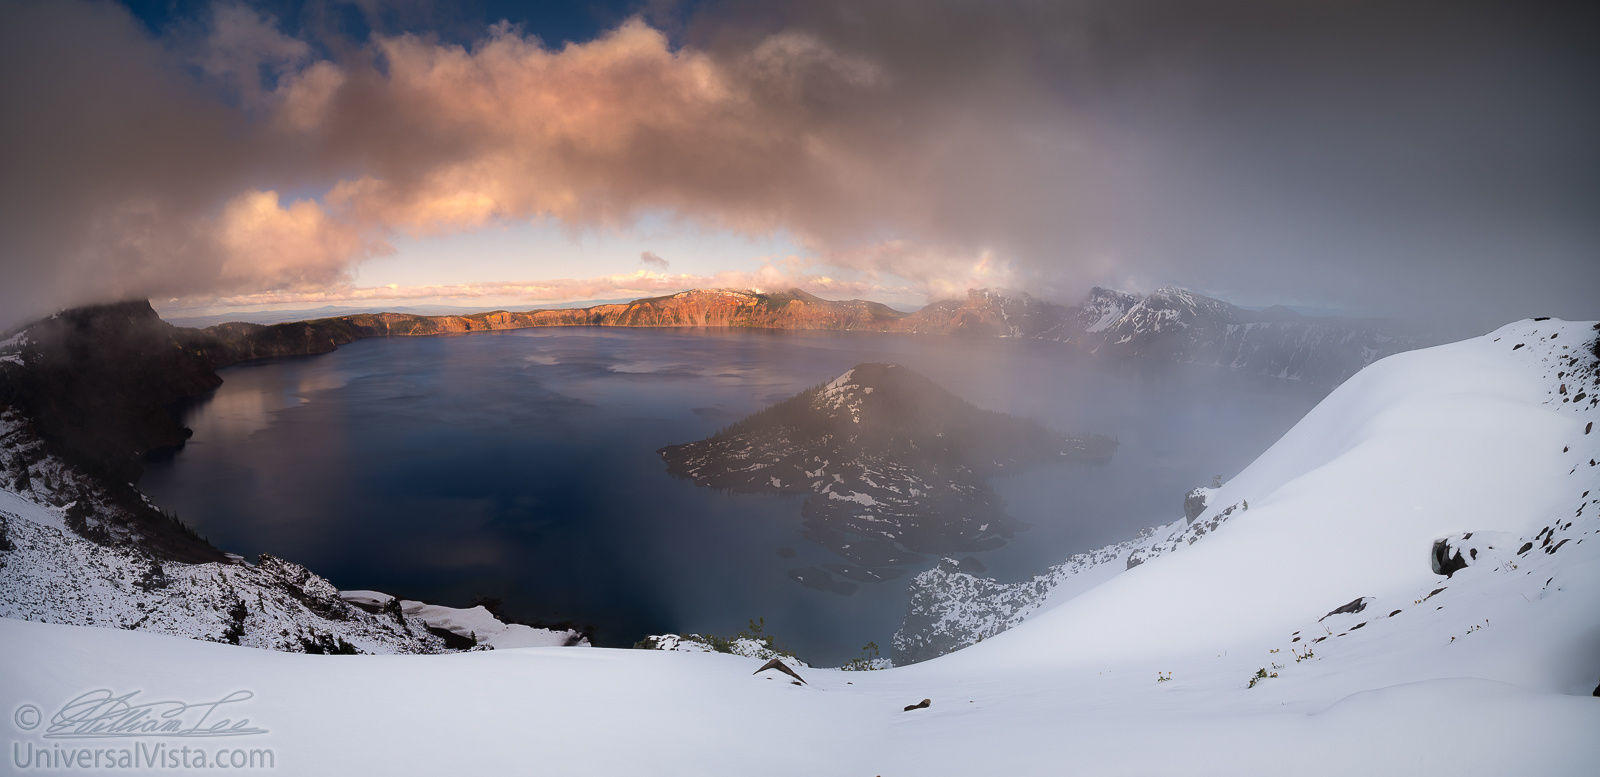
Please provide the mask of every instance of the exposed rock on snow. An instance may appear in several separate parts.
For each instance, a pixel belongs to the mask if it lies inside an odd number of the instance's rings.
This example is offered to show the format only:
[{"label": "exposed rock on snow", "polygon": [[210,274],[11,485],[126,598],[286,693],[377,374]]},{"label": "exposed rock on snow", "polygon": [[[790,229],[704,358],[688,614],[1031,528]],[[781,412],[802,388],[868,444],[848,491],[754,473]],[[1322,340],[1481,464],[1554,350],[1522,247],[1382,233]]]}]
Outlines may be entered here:
[{"label": "exposed rock on snow", "polygon": [[1359,597],[1330,611],[1319,620],[1319,622],[1335,615],[1360,613],[1367,608],[1368,597]]},{"label": "exposed rock on snow", "polygon": [[1431,554],[1431,566],[1433,573],[1450,577],[1457,571],[1468,565],[1460,552],[1451,548],[1448,540],[1440,539],[1433,543]]},{"label": "exposed rock on snow", "polygon": [[437,632],[444,632],[464,640],[466,645],[480,649],[502,649],[530,647],[589,646],[588,638],[576,630],[542,628],[502,621],[482,605],[465,608],[455,608],[407,600],[399,600],[388,594],[368,590],[340,591],[339,596],[345,601],[369,612],[399,612]]},{"label": "exposed rock on snow", "polygon": [[1186,495],[1183,506],[1184,516],[1187,522],[1192,524],[1196,518],[1205,511],[1214,488],[1196,487]]},{"label": "exposed rock on snow", "polygon": [[749,658],[768,660],[782,659],[787,662],[803,668],[810,667],[807,663],[786,652],[774,648],[770,641],[746,636],[727,638],[697,634],[679,635],[675,634],[649,635],[634,646],[639,649],[701,653],[721,653]]},{"label": "exposed rock on snow", "polygon": [[759,674],[764,671],[775,670],[791,677],[795,680],[803,684],[806,682],[799,674],[785,664],[782,659],[774,657],[770,659],[752,674]]}]

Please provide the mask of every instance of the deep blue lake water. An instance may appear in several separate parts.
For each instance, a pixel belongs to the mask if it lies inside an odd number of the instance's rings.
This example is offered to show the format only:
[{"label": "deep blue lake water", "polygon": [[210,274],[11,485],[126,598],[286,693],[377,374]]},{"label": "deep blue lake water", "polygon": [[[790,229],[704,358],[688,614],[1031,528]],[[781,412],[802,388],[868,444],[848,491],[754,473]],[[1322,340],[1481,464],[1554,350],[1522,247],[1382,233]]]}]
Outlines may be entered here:
[{"label": "deep blue lake water", "polygon": [[1007,547],[976,555],[997,578],[1023,578],[1073,553],[1125,538],[1142,527],[1175,519],[1188,488],[1237,472],[1298,420],[1323,394],[1303,386],[1197,367],[1111,364],[1047,343],[842,333],[561,328],[443,337],[364,340],[322,356],[229,368],[215,396],[190,413],[194,437],[177,457],[151,466],[140,485],[222,549],[249,555],[268,552],[305,564],[343,588],[366,588],[462,607],[481,597],[500,599],[505,614],[519,620],[588,624],[600,645],[627,646],[648,633],[699,631],[730,633],[759,616],[783,644],[815,664],[853,658],[868,639],[886,647],[904,609],[907,578],[863,586],[848,596],[806,588],[787,577],[789,568],[837,560],[799,535],[801,497],[726,494],[668,476],[656,449],[701,438],[743,416],[866,361],[900,362],[980,406],[1035,418],[1061,431],[1116,435],[1122,444],[1111,464],[1092,468],[1058,465],[995,481],[1011,515],[1032,524]]}]

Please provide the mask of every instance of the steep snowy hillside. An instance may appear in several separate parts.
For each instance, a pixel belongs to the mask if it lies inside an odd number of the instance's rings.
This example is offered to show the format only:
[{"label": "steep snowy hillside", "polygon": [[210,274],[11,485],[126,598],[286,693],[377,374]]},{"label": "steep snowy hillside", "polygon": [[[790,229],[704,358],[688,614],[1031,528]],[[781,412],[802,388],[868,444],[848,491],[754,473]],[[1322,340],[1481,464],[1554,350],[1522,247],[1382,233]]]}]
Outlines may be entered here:
[{"label": "steep snowy hillside", "polygon": [[331,584],[296,564],[265,555],[255,564],[216,562],[193,564],[162,560],[133,546],[105,546],[80,537],[66,526],[64,511],[41,505],[7,490],[0,490],[0,526],[6,539],[0,547],[0,617],[128,629],[279,650],[321,653],[383,652],[441,652],[446,644],[422,623],[398,612],[370,615],[345,603]]},{"label": "steep snowy hillside", "polygon": [[[1531,320],[1511,325],[1483,338],[1395,356],[1373,365],[1340,387],[1250,467],[1215,491],[1192,519],[1088,556],[1099,564],[1070,561],[1035,580],[1007,586],[944,571],[926,578],[896,645],[975,641],[1067,599],[1015,631],[1089,661],[1115,656],[1223,649],[1241,639],[1321,642],[1334,633],[1344,616],[1318,620],[1328,611],[1360,599],[1365,617],[1344,625],[1367,629],[1356,642],[1417,621],[1437,629],[1469,628],[1450,607],[1467,581],[1518,597],[1548,594],[1545,552],[1580,552],[1591,561],[1597,544],[1581,538],[1595,531],[1600,472],[1593,462],[1597,454],[1594,331],[1590,325]],[[1075,599],[1053,593],[1058,586],[1081,591],[1084,574],[1109,580]],[[985,645],[997,651],[1023,637],[1005,633]],[[1600,617],[1581,625],[1600,641]],[[1009,661],[1026,661],[1031,652],[1022,647]],[[1452,577],[1443,574],[1454,563],[1466,565]],[[1129,619],[1133,607],[1149,617]]]},{"label": "steep snowy hillside", "polygon": [[[1079,591],[1061,590],[1016,626],[965,649],[907,667],[862,673],[800,668],[798,681],[743,656],[675,651],[527,649],[445,656],[302,656],[119,631],[0,619],[0,683],[13,710],[13,759],[85,745],[70,735],[82,720],[56,713],[85,692],[202,704],[241,690],[227,710],[261,732],[209,739],[203,744],[266,750],[280,772],[299,774],[433,774],[442,772],[634,774],[1131,775],[1589,775],[1600,757],[1600,598],[1600,435],[1595,433],[1599,325],[1525,320],[1482,338],[1382,360],[1346,383],[1246,470],[1216,490],[1194,519],[1142,538],[1141,560]],[[89,739],[94,747],[182,746],[186,739]]]},{"label": "steep snowy hillside", "polygon": [[962,570],[956,560],[944,558],[937,566],[919,573],[912,581],[906,614],[893,639],[891,657],[896,666],[927,660],[979,642],[1012,627],[1046,607],[1072,597],[1124,570],[1156,545],[1183,533],[1184,525],[1182,521],[1143,531],[1133,539],[1076,555],[1028,580],[1007,584]]},{"label": "steep snowy hillside", "polygon": [[131,630],[291,652],[322,653],[436,653],[456,649],[588,644],[579,633],[502,623],[479,607],[463,610],[407,601],[374,592],[338,592],[331,583],[297,564],[264,554],[253,564],[235,556],[221,562],[188,563],[159,558],[136,544],[103,544],[85,538],[68,526],[75,503],[59,509],[9,490],[0,489],[0,617]]}]

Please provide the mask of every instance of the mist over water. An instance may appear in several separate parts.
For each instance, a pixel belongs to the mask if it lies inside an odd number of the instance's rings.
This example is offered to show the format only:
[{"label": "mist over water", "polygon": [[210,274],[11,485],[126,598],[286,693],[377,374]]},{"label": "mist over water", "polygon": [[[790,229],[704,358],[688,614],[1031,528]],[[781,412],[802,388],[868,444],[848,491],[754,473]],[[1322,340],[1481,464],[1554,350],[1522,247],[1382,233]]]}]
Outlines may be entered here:
[{"label": "mist over water", "polygon": [[786,647],[817,664],[853,658],[867,639],[886,646],[902,614],[909,577],[861,587],[849,597],[810,589],[788,578],[788,569],[839,560],[799,535],[801,496],[732,495],[670,477],[656,449],[696,439],[866,360],[902,363],[982,407],[1035,418],[1063,432],[1105,433],[1121,440],[1117,456],[1105,467],[1057,465],[994,481],[1011,515],[1031,525],[1005,547],[975,555],[1000,579],[1022,578],[1066,557],[1177,518],[1186,489],[1237,472],[1298,420],[1323,394],[1316,389],[1203,368],[1155,364],[1119,365],[1076,354],[1057,344],[884,335],[722,330],[541,329],[457,337],[376,339],[357,342],[328,355],[230,368],[216,396],[190,413],[195,436],[180,455],[150,467],[141,486],[221,548],[250,556],[266,551],[304,564],[344,588],[370,588],[457,607],[490,596],[515,620],[589,624],[601,646],[626,646],[651,632],[732,632],[759,616]]}]

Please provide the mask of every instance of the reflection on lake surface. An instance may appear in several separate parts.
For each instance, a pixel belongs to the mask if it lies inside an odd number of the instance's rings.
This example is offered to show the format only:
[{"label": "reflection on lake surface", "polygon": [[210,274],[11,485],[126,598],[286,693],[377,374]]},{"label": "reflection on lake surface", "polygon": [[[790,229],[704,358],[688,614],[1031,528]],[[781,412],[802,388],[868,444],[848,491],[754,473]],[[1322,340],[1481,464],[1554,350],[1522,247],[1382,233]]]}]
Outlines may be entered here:
[{"label": "reflection on lake surface", "polygon": [[1217,474],[1232,475],[1289,428],[1321,395],[1306,388],[1198,368],[1165,365],[1113,366],[1054,344],[867,334],[574,328],[360,341],[328,355],[230,368],[216,396],[190,414],[195,435],[182,454],[150,467],[142,486],[221,548],[251,556],[265,551],[305,564],[343,588],[370,588],[460,607],[482,596],[500,599],[508,616],[531,621],[570,620],[595,627],[599,645],[626,646],[645,634],[672,631],[733,632],[756,616],[804,659],[829,664],[849,659],[870,639],[886,645],[903,611],[907,578],[860,586],[850,597],[807,588],[789,579],[786,570],[833,560],[799,535],[801,496],[731,495],[668,476],[656,449],[702,438],[729,423],[865,361],[901,362],[982,407],[1032,417],[1062,431],[1111,434],[1122,442],[1112,463],[1102,467],[1053,466],[994,481],[1010,514],[1031,526],[1003,549],[976,554],[993,576],[1026,577],[1074,552],[1124,538],[1142,527],[1179,517],[1183,492]]}]

